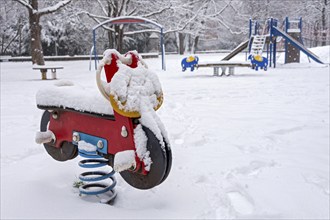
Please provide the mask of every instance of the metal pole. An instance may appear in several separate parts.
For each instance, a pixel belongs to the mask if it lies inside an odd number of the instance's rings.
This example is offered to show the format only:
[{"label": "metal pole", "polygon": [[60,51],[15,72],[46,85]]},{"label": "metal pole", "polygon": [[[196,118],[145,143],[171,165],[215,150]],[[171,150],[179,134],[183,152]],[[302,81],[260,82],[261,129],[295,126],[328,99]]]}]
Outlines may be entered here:
[{"label": "metal pole", "polygon": [[[273,50],[273,67],[276,68],[276,57],[277,49],[277,45],[276,36],[275,38],[273,32],[273,30],[271,31],[271,35],[272,39],[274,37],[275,41],[274,39]],[[275,19],[276,20],[273,20],[272,28],[273,26],[276,27],[277,27],[277,22],[279,22]]]},{"label": "metal pole", "polygon": [[302,31],[302,16],[301,18],[300,16],[299,21],[298,27],[300,31],[300,37],[299,35],[300,41],[304,46],[304,44],[302,34],[303,34]]},{"label": "metal pole", "polygon": [[271,21],[269,18],[267,21],[268,31],[270,39],[269,43],[268,43],[266,48],[267,48],[266,52],[267,56],[267,59],[270,60],[269,57],[270,53],[268,52],[270,52],[271,44],[271,33],[270,29],[271,25]]},{"label": "metal pole", "polygon": [[277,43],[275,38],[275,41],[273,45],[273,54],[274,52],[273,57],[273,67],[276,68],[276,59],[277,47]]},{"label": "metal pole", "polygon": [[251,39],[252,35],[252,24],[253,22],[251,18],[249,20],[249,38],[248,51],[250,54],[252,45]]},{"label": "metal pole", "polygon": [[289,27],[290,29],[289,19],[287,16],[285,19],[285,31],[287,34]]},{"label": "metal pole", "polygon": [[95,28],[93,31],[93,46],[94,52],[95,66],[95,71],[97,68],[97,61],[96,46],[96,37]]},{"label": "metal pole", "polygon": [[270,46],[271,48],[270,42],[268,45],[267,43],[266,52],[268,61],[269,60],[269,56]]},{"label": "metal pole", "polygon": [[258,21],[255,21],[255,26],[254,35],[257,35],[258,31],[258,23],[259,25]]},{"label": "metal pole", "polygon": [[252,32],[252,20],[250,17],[249,22],[249,40],[251,38]]},{"label": "metal pole", "polygon": [[[272,31],[270,28],[270,36],[269,34],[270,40],[269,38],[270,47],[269,58],[270,56],[269,63],[269,67],[272,67],[272,57],[273,53],[272,55],[273,51],[272,38]],[[271,18],[270,21],[270,26],[272,29],[273,23],[273,18]]]},{"label": "metal pole", "polygon": [[162,70],[166,71],[165,60],[165,52],[164,41],[164,37],[163,28],[161,28],[161,43],[160,41],[161,46],[162,60]]},{"label": "metal pole", "polygon": [[[288,42],[289,41],[285,40],[285,63],[287,63],[288,55]],[[288,33],[289,25],[289,20],[287,16],[285,19],[285,33]]]}]

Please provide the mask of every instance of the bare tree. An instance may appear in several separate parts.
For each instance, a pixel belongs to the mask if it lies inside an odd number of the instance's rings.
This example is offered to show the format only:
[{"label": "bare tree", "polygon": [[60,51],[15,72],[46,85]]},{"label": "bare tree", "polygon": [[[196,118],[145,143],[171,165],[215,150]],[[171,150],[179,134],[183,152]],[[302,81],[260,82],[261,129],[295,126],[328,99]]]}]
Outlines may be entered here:
[{"label": "bare tree", "polygon": [[53,6],[51,6],[41,9],[38,8],[38,0],[14,0],[22,5],[27,8],[29,17],[29,24],[31,39],[30,43],[31,47],[30,46],[31,51],[32,63],[35,64],[40,65],[44,65],[44,58],[42,46],[41,41],[41,31],[40,18],[44,15],[52,13],[58,10],[71,2],[71,0],[64,0],[60,2],[59,2]]},{"label": "bare tree", "polygon": [[22,43],[23,39],[22,35],[26,28],[25,25],[26,21],[25,16],[17,5],[12,2],[5,1],[0,4],[0,24],[1,22],[0,31],[0,54],[9,54],[22,55]]},{"label": "bare tree", "polygon": [[[203,0],[197,0],[183,1],[183,0],[176,3],[174,8],[175,12],[175,19],[172,19],[173,23],[167,25],[171,28],[164,33],[177,32],[177,40],[180,55],[186,52],[194,53],[196,50],[200,40],[216,39],[219,41],[226,36],[231,35],[242,35],[244,28],[239,25],[235,25],[238,21],[242,22],[242,17],[237,13],[234,4],[238,4],[230,0],[223,1]],[[230,15],[234,13],[240,17],[235,19]],[[228,16],[232,19],[227,19]]]},{"label": "bare tree", "polygon": [[[161,14],[165,11],[171,8],[171,3],[164,1],[152,1],[130,0],[97,0],[98,5],[100,9],[100,14],[91,13],[87,11],[80,12],[87,15],[91,18],[98,24],[110,18],[114,18],[122,16],[140,16],[146,18],[151,18],[157,15]],[[124,30],[125,26],[123,25],[118,25],[110,26],[103,25],[103,28],[108,31],[109,47],[114,48],[123,53],[123,41],[125,35],[131,35],[137,33],[141,33],[146,30],[141,31],[137,32],[130,32],[126,34]]]},{"label": "bare tree", "polygon": [[325,46],[326,44],[327,35],[330,29],[329,24],[330,4],[329,0],[314,0],[313,3],[312,7],[316,12],[317,17],[316,20],[320,25],[321,38],[322,44],[320,45]]},{"label": "bare tree", "polygon": [[[128,12],[128,8],[130,3],[130,0],[108,0],[104,1],[98,0],[98,4],[101,9],[101,15],[94,14],[86,11],[81,12],[84,13],[94,20],[98,24],[110,18],[120,17],[121,16],[131,15],[135,12],[134,11]],[[109,45],[111,48],[115,48],[119,51],[122,52],[123,39],[124,29],[123,25],[115,25],[114,27],[102,26],[108,31],[108,35]]]}]

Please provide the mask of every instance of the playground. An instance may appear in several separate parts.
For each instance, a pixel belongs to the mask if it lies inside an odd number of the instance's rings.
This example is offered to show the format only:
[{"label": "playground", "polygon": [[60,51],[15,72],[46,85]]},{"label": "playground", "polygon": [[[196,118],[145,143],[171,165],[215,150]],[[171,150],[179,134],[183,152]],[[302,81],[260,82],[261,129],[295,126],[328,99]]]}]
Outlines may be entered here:
[{"label": "playground", "polygon": [[[312,59],[315,63],[324,64],[324,62],[314,53],[304,46],[303,37],[303,21],[301,17],[298,19],[290,19],[287,16],[280,26],[278,19],[269,18],[264,21],[249,19],[249,39],[242,42],[228,54],[220,60],[210,62],[206,59],[199,63],[199,56],[190,56],[181,60],[182,71],[185,71],[188,67],[193,72],[195,68],[204,67],[213,67],[213,76],[219,76],[219,68],[221,68],[220,76],[227,75],[234,75],[234,67],[251,67],[257,71],[261,69],[266,71],[270,67],[275,68],[277,60],[280,54],[277,53],[278,44],[282,43],[282,47],[284,44],[284,63],[300,63],[300,51],[308,57],[309,63]],[[244,50],[246,54],[246,62],[238,61],[235,62],[229,61]],[[226,74],[226,69],[229,68],[228,74]]]},{"label": "playground", "polygon": [[[182,72],[180,61],[185,57],[178,55],[166,55],[166,71],[162,71],[162,62],[161,58],[144,60],[150,69],[157,73],[164,93],[164,103],[157,112],[167,129],[173,153],[173,165],[171,173],[161,186],[145,191],[137,190],[129,185],[116,173],[118,197],[114,206],[103,205],[92,199],[82,199],[79,195],[78,190],[72,186],[81,170],[77,165],[79,158],[63,163],[52,160],[42,146],[35,143],[33,138],[38,130],[42,111],[36,107],[35,97],[38,90],[44,87],[51,87],[55,83],[67,84],[71,82],[80,88],[88,89],[98,93],[95,82],[95,72],[88,71],[88,61],[49,62],[49,65],[60,65],[65,68],[57,73],[57,80],[41,80],[39,74],[32,70],[30,62],[2,62],[1,67],[1,199],[6,199],[1,208],[3,218],[49,218],[50,212],[52,218],[106,219],[113,218],[121,219],[128,218],[213,218],[247,218],[251,219],[282,218],[329,218],[329,65],[324,65],[311,61],[301,52],[300,63],[285,64],[284,52],[278,56],[276,68],[258,71],[245,67],[237,67],[233,76],[227,77],[214,77],[210,68],[201,68],[193,72],[188,71]],[[313,53],[320,57],[325,63],[329,63],[329,46],[310,49]],[[215,62],[228,54],[197,54],[200,60]],[[241,52],[231,60],[236,62],[245,60],[246,54]]]}]

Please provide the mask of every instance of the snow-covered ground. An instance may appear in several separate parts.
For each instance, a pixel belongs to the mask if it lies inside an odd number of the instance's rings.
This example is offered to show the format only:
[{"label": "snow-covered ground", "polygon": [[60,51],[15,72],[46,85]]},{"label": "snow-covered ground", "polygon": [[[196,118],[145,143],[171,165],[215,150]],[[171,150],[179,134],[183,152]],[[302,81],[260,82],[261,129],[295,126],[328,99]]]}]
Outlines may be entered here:
[{"label": "snow-covered ground", "polygon": [[[54,160],[47,154],[43,147],[34,142],[35,133],[38,129],[42,111],[36,108],[35,96],[39,88],[57,82],[53,80],[41,81],[39,72],[32,70],[30,62],[16,63],[0,63],[1,67],[1,219],[123,219],[127,218],[142,219],[225,218],[274,219],[284,218],[307,219],[329,219],[329,65],[310,64],[303,54],[301,64],[278,65],[276,69],[270,68],[267,72],[261,71],[256,72],[247,68],[237,68],[233,77],[213,77],[212,68],[201,68],[194,72],[181,72],[180,62],[183,56],[170,55],[166,57],[167,72],[161,71],[160,59],[146,59],[149,68],[157,72],[163,87],[165,101],[158,113],[168,131],[173,153],[173,164],[171,173],[165,182],[152,190],[143,191],[132,188],[117,174],[118,183],[117,187],[118,197],[114,206],[105,205],[84,197],[79,197],[77,190],[72,186],[81,170],[78,166],[79,157],[71,161],[62,163]],[[98,92],[95,81],[95,73],[88,70],[89,61],[73,61],[69,62],[48,62],[48,64],[64,65],[64,69],[58,71],[59,80],[69,80]],[[325,62],[329,63],[329,47],[313,49]],[[226,54],[199,54],[200,61],[218,60]],[[244,61],[244,55],[240,55],[234,59]]]}]

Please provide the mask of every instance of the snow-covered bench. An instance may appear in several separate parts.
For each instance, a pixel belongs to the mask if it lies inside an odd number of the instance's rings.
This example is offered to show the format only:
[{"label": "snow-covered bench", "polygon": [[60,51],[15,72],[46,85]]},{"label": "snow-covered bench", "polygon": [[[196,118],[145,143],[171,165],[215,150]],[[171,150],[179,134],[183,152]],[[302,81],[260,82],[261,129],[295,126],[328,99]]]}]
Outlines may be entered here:
[{"label": "snow-covered bench", "polygon": [[215,62],[202,62],[198,64],[198,68],[205,67],[213,67],[214,71],[214,76],[219,76],[219,69],[220,67],[222,71],[220,75],[221,76],[225,74],[226,68],[228,68],[229,69],[228,74],[228,76],[234,74],[234,68],[237,67],[250,67],[252,66],[250,62],[245,62],[227,61],[219,61]]},{"label": "snow-covered bench", "polygon": [[56,75],[56,70],[58,69],[62,69],[65,67],[61,66],[56,66],[44,65],[40,66],[42,65],[34,65],[33,68],[33,70],[40,70],[42,74],[42,79],[45,80],[47,79],[47,74],[46,76],[47,70],[51,70],[52,75],[52,79],[56,79],[57,78]]}]

